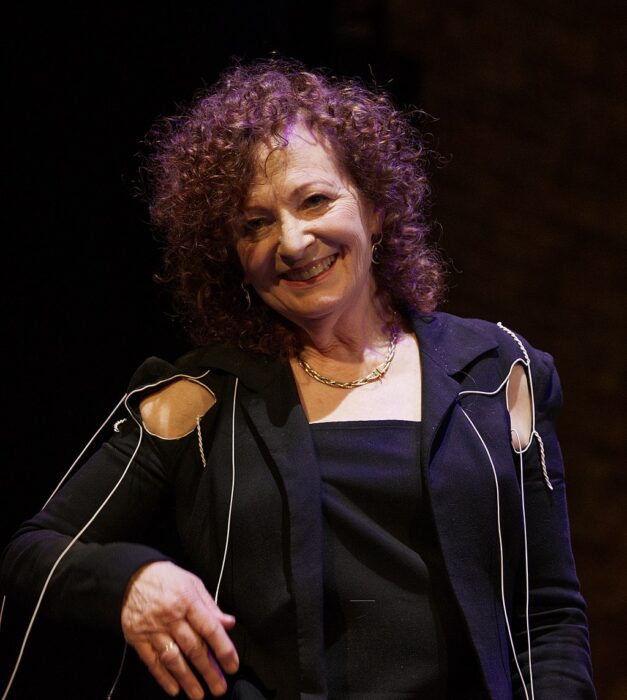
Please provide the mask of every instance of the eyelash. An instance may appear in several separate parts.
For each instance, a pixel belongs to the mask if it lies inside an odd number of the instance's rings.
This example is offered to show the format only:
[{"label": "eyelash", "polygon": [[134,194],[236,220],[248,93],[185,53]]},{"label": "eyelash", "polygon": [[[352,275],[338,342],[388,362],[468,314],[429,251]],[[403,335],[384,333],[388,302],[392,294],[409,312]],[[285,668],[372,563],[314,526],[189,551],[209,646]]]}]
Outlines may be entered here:
[{"label": "eyelash", "polygon": [[268,220],[263,218],[257,218],[251,219],[246,221],[245,224],[246,228],[253,231],[257,231],[264,227],[268,222]]},{"label": "eyelash", "polygon": [[329,201],[329,197],[326,195],[320,193],[316,193],[309,196],[304,200],[304,204],[308,204],[311,206],[316,206],[320,204],[325,203]]}]

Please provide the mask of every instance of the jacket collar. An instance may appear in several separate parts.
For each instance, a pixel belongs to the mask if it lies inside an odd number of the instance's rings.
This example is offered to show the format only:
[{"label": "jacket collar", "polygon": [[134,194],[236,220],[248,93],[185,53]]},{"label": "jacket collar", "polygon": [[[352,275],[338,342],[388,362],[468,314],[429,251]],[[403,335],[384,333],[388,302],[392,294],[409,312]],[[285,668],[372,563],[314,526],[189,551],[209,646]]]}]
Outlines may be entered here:
[{"label": "jacket collar", "polygon": [[[421,354],[442,371],[450,376],[457,374],[480,355],[496,347],[498,342],[472,319],[464,319],[444,313],[436,313],[428,315],[417,315],[411,320],[419,342]],[[211,345],[190,352],[182,358],[179,364],[197,367],[210,367],[226,371],[239,377],[240,381],[256,391],[261,391],[281,378],[285,379],[285,364],[278,360],[264,355],[254,355],[238,348],[219,345]]]},{"label": "jacket collar", "polygon": [[480,356],[497,347],[498,343],[493,335],[486,332],[483,324],[472,319],[464,319],[444,313],[436,313],[429,315],[421,315],[413,317],[413,326],[419,342],[421,355],[427,358],[449,376],[453,376],[464,370],[471,363]]},{"label": "jacket collar", "polygon": [[422,390],[421,461],[423,465],[428,465],[434,439],[444,419],[456,400],[460,389],[460,382],[467,376],[464,371],[475,359],[495,348],[497,344],[488,334],[479,330],[475,322],[451,316],[447,314],[434,314],[429,316],[416,316],[413,320],[414,329],[418,340],[422,372]]},{"label": "jacket collar", "polygon": [[216,344],[193,350],[181,358],[177,364],[181,366],[189,365],[198,368],[210,368],[224,371],[238,377],[239,381],[254,391],[262,392],[269,386],[275,386],[277,381],[285,378],[285,372],[286,364],[275,358],[260,354],[256,355],[236,347],[232,347]]},{"label": "jacket collar", "polygon": [[[428,457],[433,437],[460,389],[460,383],[467,376],[463,370],[477,358],[495,348],[497,344],[494,334],[486,333],[477,321],[462,319],[441,312],[430,315],[417,315],[412,321],[418,340],[422,366],[423,402],[423,459]],[[289,365],[274,358],[249,353],[237,348],[215,345],[192,350],[181,358],[175,366],[156,358],[149,358],[136,373],[131,381],[131,389],[151,384],[154,380],[165,380],[178,374],[200,375],[209,368],[237,376],[242,385],[261,395],[267,405],[266,409],[273,425],[284,426],[289,415],[300,404],[294,380]]]}]

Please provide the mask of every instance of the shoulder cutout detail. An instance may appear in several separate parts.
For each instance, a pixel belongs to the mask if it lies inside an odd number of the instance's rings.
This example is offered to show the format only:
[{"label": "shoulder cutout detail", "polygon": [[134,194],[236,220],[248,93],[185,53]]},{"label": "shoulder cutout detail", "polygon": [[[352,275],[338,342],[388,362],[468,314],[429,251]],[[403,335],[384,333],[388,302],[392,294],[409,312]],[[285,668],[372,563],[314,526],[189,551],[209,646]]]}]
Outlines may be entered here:
[{"label": "shoulder cutout detail", "polygon": [[516,364],[512,369],[511,375],[507,385],[507,404],[511,419],[512,433],[512,445],[516,451],[525,450],[530,441],[533,428],[532,405],[528,379],[524,367],[520,364]]},{"label": "shoulder cutout detail", "polygon": [[215,395],[203,385],[193,380],[182,378],[171,382],[143,399],[140,404],[140,412],[145,429],[153,435],[166,439],[174,439],[182,437],[190,433],[196,428],[198,419],[204,415],[216,402]]}]

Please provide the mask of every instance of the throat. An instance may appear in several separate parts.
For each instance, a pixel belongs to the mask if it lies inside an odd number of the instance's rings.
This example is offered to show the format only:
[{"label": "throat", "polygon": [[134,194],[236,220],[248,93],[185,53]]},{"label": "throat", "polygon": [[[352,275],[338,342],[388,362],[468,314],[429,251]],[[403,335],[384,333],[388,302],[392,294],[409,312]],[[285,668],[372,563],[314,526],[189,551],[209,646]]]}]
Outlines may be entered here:
[{"label": "throat", "polygon": [[383,381],[390,367],[395,355],[398,338],[397,332],[393,331],[390,337],[384,359],[371,370],[362,376],[355,379],[345,380],[329,377],[315,369],[304,357],[302,353],[297,357],[298,365],[310,378],[322,384],[339,389],[354,389],[378,381]]}]

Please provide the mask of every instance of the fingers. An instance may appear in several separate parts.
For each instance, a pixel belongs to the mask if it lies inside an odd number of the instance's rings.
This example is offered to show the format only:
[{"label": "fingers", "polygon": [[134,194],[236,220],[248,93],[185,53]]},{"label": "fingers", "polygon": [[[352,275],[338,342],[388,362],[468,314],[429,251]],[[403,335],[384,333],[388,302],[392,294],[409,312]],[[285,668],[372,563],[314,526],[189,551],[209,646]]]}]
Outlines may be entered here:
[{"label": "fingers", "polygon": [[162,663],[160,659],[159,653],[151,643],[145,641],[136,643],[134,647],[137,653],[152,675],[161,686],[169,695],[174,696],[178,694],[180,687],[176,680],[168,670]]},{"label": "fingers", "polygon": [[[165,668],[180,686],[187,697],[193,700],[199,700],[204,697],[204,692],[198,680],[190,668],[185,657],[184,652],[178,643],[171,639],[163,642],[163,638],[156,638],[153,643],[154,647],[158,654],[160,665]],[[201,648],[198,653],[202,653]]]},{"label": "fingers", "polygon": [[162,688],[171,696],[177,695],[180,689],[192,700],[199,700],[204,697],[204,691],[186,660],[192,662],[206,682],[212,695],[221,696],[227,691],[227,684],[218,665],[203,641],[188,625],[186,630],[181,627],[178,632],[176,640],[161,635],[155,636],[151,642],[141,642],[135,646],[137,653]]},{"label": "fingers", "polygon": [[222,672],[235,673],[240,665],[235,647],[229,637],[228,632],[235,624],[235,618],[221,611],[198,577],[168,562],[156,562],[143,568],[130,582],[123,605],[121,619],[125,638],[132,645],[155,678],[168,693],[174,695],[181,689],[191,698],[203,698],[203,692],[195,671],[203,678],[213,695],[223,695],[228,688]]},{"label": "fingers", "polygon": [[220,611],[210,598],[213,610],[208,610],[204,602],[191,605],[187,615],[188,622],[208,644],[213,655],[225,672],[232,674],[239,669],[239,659],[234,645],[227,633],[226,629],[231,629],[235,624],[235,618]]},{"label": "fingers", "polygon": [[[181,651],[189,662],[204,679],[213,695],[221,695],[226,692],[227,686],[222,670],[202,637],[186,622],[180,622],[173,629],[174,636]],[[180,684],[186,689],[184,678]]]}]

